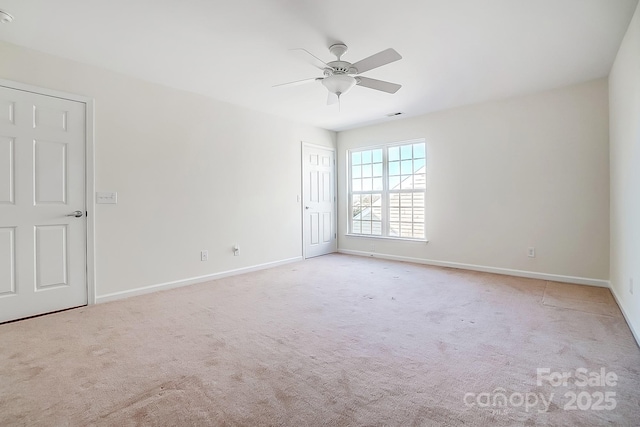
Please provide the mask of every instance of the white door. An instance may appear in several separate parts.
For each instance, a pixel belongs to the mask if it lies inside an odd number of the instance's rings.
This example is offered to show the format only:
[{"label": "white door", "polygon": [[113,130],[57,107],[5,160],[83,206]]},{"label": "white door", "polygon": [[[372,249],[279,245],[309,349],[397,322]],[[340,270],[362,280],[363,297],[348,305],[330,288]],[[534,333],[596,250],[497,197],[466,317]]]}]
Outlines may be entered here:
[{"label": "white door", "polygon": [[304,205],[303,228],[304,252],[305,258],[313,257],[330,253],[337,251],[336,209],[335,186],[335,154],[334,150],[303,144],[303,197]]},{"label": "white door", "polygon": [[87,304],[85,190],[85,104],[78,102],[0,86],[0,322],[12,320]]}]

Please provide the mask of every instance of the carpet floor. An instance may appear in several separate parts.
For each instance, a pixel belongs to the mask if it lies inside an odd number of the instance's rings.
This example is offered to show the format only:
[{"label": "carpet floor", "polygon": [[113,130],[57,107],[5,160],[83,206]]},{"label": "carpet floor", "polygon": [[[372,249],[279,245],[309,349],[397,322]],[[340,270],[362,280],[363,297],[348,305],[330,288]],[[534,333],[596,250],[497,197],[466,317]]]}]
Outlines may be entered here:
[{"label": "carpet floor", "polygon": [[0,425],[51,426],[165,426],[565,426],[640,426],[640,351],[609,291],[605,289],[336,254],[224,279],[0,325]]}]

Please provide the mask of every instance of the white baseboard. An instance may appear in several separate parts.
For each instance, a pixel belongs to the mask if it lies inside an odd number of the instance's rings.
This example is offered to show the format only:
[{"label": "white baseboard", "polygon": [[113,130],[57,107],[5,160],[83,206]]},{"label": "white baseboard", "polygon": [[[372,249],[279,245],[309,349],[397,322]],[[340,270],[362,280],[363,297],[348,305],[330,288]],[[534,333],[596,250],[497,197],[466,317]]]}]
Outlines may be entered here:
[{"label": "white baseboard", "polygon": [[303,257],[300,256],[283,260],[256,265],[233,270],[231,270],[175,281],[146,286],[128,290],[96,296],[96,303],[103,303],[140,295],[146,294],[158,291],[176,288],[196,284],[222,278],[261,270],[275,267],[295,262],[302,261]]},{"label": "white baseboard", "polygon": [[369,252],[340,249],[339,252],[345,254],[378,258],[429,265],[469,270],[521,277],[568,283],[610,288],[609,281],[605,280],[551,274],[509,269],[468,264],[453,262],[432,260],[419,258],[407,257]]},{"label": "white baseboard", "polygon": [[613,296],[624,317],[626,322],[629,327],[629,328],[639,347],[640,347],[640,334],[638,334],[634,328],[633,324],[630,321],[630,319],[626,312],[617,295],[614,286],[611,286],[610,289]]}]

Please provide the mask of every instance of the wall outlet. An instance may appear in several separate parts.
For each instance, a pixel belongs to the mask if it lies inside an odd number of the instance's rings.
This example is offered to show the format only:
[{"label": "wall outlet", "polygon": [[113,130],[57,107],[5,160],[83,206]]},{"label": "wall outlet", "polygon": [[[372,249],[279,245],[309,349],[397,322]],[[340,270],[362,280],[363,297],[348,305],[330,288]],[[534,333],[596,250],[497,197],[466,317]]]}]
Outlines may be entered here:
[{"label": "wall outlet", "polygon": [[202,250],[201,253],[201,261],[208,261],[208,250]]},{"label": "wall outlet", "polygon": [[629,290],[630,294],[633,294],[633,288],[634,284],[633,282],[633,278],[630,278],[629,281]]},{"label": "wall outlet", "polygon": [[236,244],[233,248],[233,252],[234,256],[239,256],[240,254],[240,249],[238,244]]},{"label": "wall outlet", "polygon": [[529,247],[528,250],[528,257],[535,258],[536,255],[535,251],[535,247]]}]

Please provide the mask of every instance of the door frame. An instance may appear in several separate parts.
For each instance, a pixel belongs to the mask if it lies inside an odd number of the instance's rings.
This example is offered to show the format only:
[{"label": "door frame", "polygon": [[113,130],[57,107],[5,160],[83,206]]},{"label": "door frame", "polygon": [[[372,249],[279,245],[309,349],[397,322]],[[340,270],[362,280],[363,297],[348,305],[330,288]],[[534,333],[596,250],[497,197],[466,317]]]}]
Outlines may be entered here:
[{"label": "door frame", "polygon": [[336,229],[336,233],[335,237],[336,243],[336,252],[338,247],[337,226],[338,228],[337,219],[337,169],[336,165],[337,161],[336,155],[337,151],[335,147],[326,146],[318,144],[309,143],[302,141],[300,154],[301,164],[301,183],[300,181],[301,195],[300,207],[301,213],[301,221],[302,255],[303,259],[308,259],[306,251],[305,242],[305,196],[306,190],[304,185],[305,179],[305,165],[304,152],[305,147],[321,149],[333,152],[333,156],[334,162],[333,167],[334,189],[334,199],[332,216]]},{"label": "door frame", "polygon": [[78,102],[85,104],[85,181],[86,235],[86,280],[88,305],[96,304],[95,247],[95,125],[95,100],[88,97],[50,89],[0,78],[0,86],[6,88]]}]

